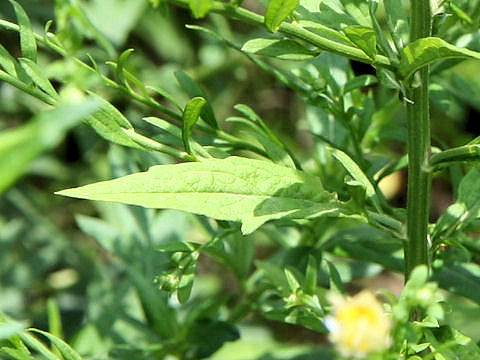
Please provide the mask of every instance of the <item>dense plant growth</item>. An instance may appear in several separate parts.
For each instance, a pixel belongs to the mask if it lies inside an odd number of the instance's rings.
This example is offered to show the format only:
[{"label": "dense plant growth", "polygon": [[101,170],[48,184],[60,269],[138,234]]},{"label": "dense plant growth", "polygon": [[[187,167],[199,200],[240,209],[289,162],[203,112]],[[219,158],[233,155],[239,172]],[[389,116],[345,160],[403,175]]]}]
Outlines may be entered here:
[{"label": "dense plant growth", "polygon": [[480,111],[480,0],[431,1],[419,0],[229,0],[94,0],[6,1],[0,4],[0,239],[0,358],[13,359],[308,359],[359,358],[382,359],[480,359],[480,333],[471,320],[480,314],[480,167],[480,140],[468,115]]}]

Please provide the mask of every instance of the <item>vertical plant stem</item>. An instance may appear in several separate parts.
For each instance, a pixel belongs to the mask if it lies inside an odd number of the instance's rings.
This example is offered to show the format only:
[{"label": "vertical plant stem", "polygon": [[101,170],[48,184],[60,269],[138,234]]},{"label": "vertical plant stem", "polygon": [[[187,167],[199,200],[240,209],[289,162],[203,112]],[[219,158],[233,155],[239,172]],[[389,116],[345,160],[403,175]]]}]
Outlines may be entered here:
[{"label": "vertical plant stem", "polygon": [[[431,177],[427,164],[430,153],[431,142],[430,137],[430,122],[428,89],[429,83],[429,69],[427,65],[418,71],[412,81],[407,87],[407,94],[408,100],[407,104],[408,130],[408,154],[409,158],[408,171],[407,212],[407,241],[405,249],[405,276],[407,280],[414,267],[422,264],[429,265],[429,260],[427,236],[430,205]],[[410,41],[430,36],[431,32],[431,15],[430,0],[410,0],[412,18],[411,18]]]}]

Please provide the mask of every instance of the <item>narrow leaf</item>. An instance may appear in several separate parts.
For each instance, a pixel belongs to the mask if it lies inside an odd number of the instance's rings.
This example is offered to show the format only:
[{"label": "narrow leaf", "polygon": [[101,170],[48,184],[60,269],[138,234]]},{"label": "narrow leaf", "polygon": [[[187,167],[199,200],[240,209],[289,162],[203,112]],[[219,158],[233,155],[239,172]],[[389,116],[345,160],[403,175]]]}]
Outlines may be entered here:
[{"label": "narrow leaf", "polygon": [[272,32],[276,32],[281,23],[297,8],[299,4],[299,0],[270,0],[267,6],[265,16],[265,24],[268,30]]},{"label": "narrow leaf", "polygon": [[424,66],[436,61],[452,58],[467,58],[480,60],[480,52],[473,51],[468,49],[458,47],[447,42],[439,38],[433,37],[418,39],[404,48],[404,52],[399,65],[399,72],[405,79],[409,78],[411,75]]},{"label": "narrow leaf", "polygon": [[318,216],[331,214],[338,211],[338,202],[334,195],[324,190],[320,179],[304,172],[281,166],[265,161],[236,157],[230,157],[225,159],[210,159],[199,162],[170,165],[162,165],[151,167],[148,172],[137,173],[113,180],[101,182],[57,192],[61,195],[93,200],[112,201],[155,208],[167,208],[185,211],[208,216],[216,219],[242,222],[242,230],[244,234],[251,233],[267,221],[286,217],[291,218],[304,218],[308,216]]},{"label": "narrow leaf", "polygon": [[38,61],[37,60],[37,47],[34,34],[32,28],[31,23],[26,13],[22,7],[14,0],[9,0],[13,7],[20,27],[20,41],[22,56],[29,59],[34,62]]},{"label": "narrow leaf", "polygon": [[35,85],[37,86],[53,98],[57,98],[58,94],[47,77],[45,76],[44,71],[41,67],[31,60],[27,58],[20,58],[19,60],[22,67]]},{"label": "narrow leaf", "polygon": [[11,56],[7,50],[0,44],[0,65],[6,72],[14,77],[17,77],[17,73],[15,63],[16,65],[16,61],[15,58]]},{"label": "narrow leaf", "polygon": [[125,70],[125,66],[127,62],[129,57],[134,50],[134,49],[130,48],[122,52],[118,59],[116,67],[116,75],[120,82],[128,86],[128,84],[126,80],[124,72]]},{"label": "narrow leaf", "polygon": [[296,41],[289,39],[263,38],[257,38],[248,41],[242,46],[241,50],[251,53],[285,60],[296,60],[300,61],[309,59],[316,56],[321,51],[312,51],[302,45]]},{"label": "narrow leaf", "polygon": [[49,339],[56,347],[60,352],[66,360],[82,360],[81,356],[65,342],[61,339],[47,332],[41,330],[35,329],[31,329],[28,331],[35,332],[41,334]]},{"label": "narrow leaf", "polygon": [[198,119],[200,115],[201,111],[206,103],[205,99],[201,97],[195,97],[190,100],[187,104],[183,113],[183,127],[182,136],[183,144],[186,150],[190,154],[192,154],[190,142],[190,137],[194,126]]}]

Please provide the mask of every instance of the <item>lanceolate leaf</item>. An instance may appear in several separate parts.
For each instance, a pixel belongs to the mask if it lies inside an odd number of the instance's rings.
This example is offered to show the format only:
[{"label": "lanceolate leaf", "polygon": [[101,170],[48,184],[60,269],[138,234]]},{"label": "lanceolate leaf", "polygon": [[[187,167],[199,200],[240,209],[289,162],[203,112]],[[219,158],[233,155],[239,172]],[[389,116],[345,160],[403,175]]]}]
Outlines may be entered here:
[{"label": "lanceolate leaf", "polygon": [[399,67],[400,74],[405,78],[409,78],[413,73],[422,67],[436,61],[452,58],[470,58],[480,60],[480,52],[473,51],[468,49],[458,47],[447,42],[439,38],[433,37],[430,37],[417,40],[405,47],[404,52]]},{"label": "lanceolate leaf", "polygon": [[146,172],[138,173],[112,180],[61,191],[57,194],[85,199],[111,201],[154,208],[167,208],[186,211],[222,220],[241,221],[243,234],[251,233],[267,221],[285,217],[292,218],[302,218],[336,213],[341,205],[336,199],[335,195],[325,191],[319,178],[306,173],[269,162],[238,157],[230,157],[225,159],[211,159],[200,162],[153,166]]},{"label": "lanceolate leaf", "polygon": [[15,12],[20,28],[20,40],[21,50],[23,57],[27,58],[36,63],[37,57],[37,47],[34,35],[32,28],[31,23],[26,13],[22,7],[14,0],[9,0],[14,8]]},{"label": "lanceolate leaf", "polygon": [[265,24],[268,29],[272,32],[276,32],[281,23],[296,9],[299,4],[299,0],[270,0],[267,6],[265,16]]}]

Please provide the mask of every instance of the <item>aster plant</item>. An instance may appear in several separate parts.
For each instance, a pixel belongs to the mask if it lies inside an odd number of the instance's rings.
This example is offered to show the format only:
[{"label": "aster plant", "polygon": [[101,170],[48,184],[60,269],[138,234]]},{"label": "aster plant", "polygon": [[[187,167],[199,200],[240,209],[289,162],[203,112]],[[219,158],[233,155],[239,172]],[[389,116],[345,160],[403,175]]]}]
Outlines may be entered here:
[{"label": "aster plant", "polygon": [[[139,161],[110,179],[57,191],[56,195],[190,213],[195,235],[157,239],[153,227],[156,212],[134,208],[143,214],[136,225],[151,243],[140,257],[134,245],[127,251],[123,242],[109,243],[105,223],[83,217],[77,224],[120,261],[139,299],[147,323],[141,330],[149,333],[141,347],[132,342],[122,345],[148,359],[206,359],[240,341],[239,328],[255,317],[293,325],[321,333],[332,345],[319,349],[322,358],[417,359],[480,359],[480,349],[474,341],[449,323],[449,303],[453,295],[468,299],[476,308],[480,302],[480,278],[478,234],[480,222],[479,138],[470,138],[457,145],[435,133],[434,121],[447,121],[437,114],[447,101],[479,107],[477,100],[471,100],[465,90],[480,95],[480,85],[469,79],[458,80],[461,66],[479,67],[480,1],[382,0],[270,0],[248,1],[187,0],[152,0],[148,11],[170,18],[192,16],[187,32],[206,43],[206,58],[219,51],[224,58],[220,65],[196,66],[167,75],[177,83],[164,88],[135,66],[133,50],[118,51],[89,19],[82,1],[56,1],[57,20],[46,25],[42,34],[33,28],[29,17],[18,1],[9,0],[18,22],[0,20],[0,28],[19,33],[21,56],[16,57],[0,43],[0,81],[38,100],[41,110],[27,125],[0,132],[0,192],[12,186],[39,155],[57,147],[66,133],[84,123],[109,142],[129,149],[127,154],[149,154],[148,162]],[[222,94],[216,81],[243,68],[253,70],[263,75],[301,104],[292,129],[283,133],[267,111],[254,110],[264,99],[249,100],[253,106],[237,103],[226,109],[209,92]],[[4,315],[2,321],[3,354],[16,359],[30,359],[32,351],[50,358],[81,359],[80,355],[59,334],[31,328]],[[212,259],[230,272],[235,290],[210,294],[208,302],[194,291],[202,259]],[[374,277],[383,272],[402,274],[405,286],[397,294],[384,290],[345,291],[358,288],[358,278]],[[432,179],[443,176],[452,184],[453,202],[439,212],[435,223],[431,213]],[[385,186],[394,174],[407,174],[405,207],[393,202],[385,191]],[[63,73],[42,70],[43,51],[64,60]],[[133,120],[114,105],[115,95],[138,106]],[[97,51],[87,51],[85,43],[76,44],[72,29],[93,43]],[[291,134],[301,131],[311,145],[302,149]],[[255,261],[254,253],[267,243],[267,256]],[[53,344],[50,350],[34,336],[40,334]],[[139,269],[145,258],[149,271]],[[240,87],[241,75],[230,88]],[[95,349],[86,347],[85,354],[95,354]],[[80,72],[89,82],[74,77]],[[158,261],[150,253],[162,254]]]}]

